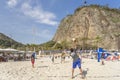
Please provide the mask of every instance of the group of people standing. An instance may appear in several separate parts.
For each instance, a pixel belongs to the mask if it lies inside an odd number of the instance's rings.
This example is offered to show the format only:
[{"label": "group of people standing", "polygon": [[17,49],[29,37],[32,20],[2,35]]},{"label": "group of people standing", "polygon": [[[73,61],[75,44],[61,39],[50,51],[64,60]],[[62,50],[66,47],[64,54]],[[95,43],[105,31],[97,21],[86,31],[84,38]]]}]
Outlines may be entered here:
[{"label": "group of people standing", "polygon": [[[73,60],[72,65],[72,78],[74,78],[74,69],[78,67],[80,71],[81,76],[82,74],[82,66],[81,68],[82,59],[80,53],[77,52],[77,49],[73,48],[71,48],[70,51],[70,56],[71,56]],[[35,54],[34,52],[31,56],[31,60],[32,66],[34,69],[35,58]],[[61,62],[62,64],[65,60],[65,56],[66,52],[64,50],[63,53],[61,55]],[[52,57],[52,62],[54,62],[54,57]]]}]

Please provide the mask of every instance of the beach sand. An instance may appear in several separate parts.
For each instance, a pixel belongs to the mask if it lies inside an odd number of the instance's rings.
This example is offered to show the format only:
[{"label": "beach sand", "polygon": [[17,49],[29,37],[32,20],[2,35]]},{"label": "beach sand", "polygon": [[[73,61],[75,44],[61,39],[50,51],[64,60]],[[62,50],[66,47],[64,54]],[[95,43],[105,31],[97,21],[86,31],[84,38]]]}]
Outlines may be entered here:
[{"label": "beach sand", "polygon": [[59,59],[55,59],[55,63],[52,63],[50,58],[48,57],[44,57],[46,58],[40,58],[36,59],[35,66],[35,68],[32,68],[31,63],[30,61],[26,61],[10,62],[1,62],[0,65],[0,80],[116,80],[120,80],[120,61],[105,61],[105,65],[101,65],[101,63],[94,59],[82,59],[82,65],[83,73],[85,78],[83,79],[82,79],[80,73],[79,75],[79,70],[77,67],[75,70],[75,74],[74,72],[75,78],[73,79],[71,79],[71,68],[72,60],[71,58],[67,58],[65,62],[66,63],[60,63],[60,57]]}]

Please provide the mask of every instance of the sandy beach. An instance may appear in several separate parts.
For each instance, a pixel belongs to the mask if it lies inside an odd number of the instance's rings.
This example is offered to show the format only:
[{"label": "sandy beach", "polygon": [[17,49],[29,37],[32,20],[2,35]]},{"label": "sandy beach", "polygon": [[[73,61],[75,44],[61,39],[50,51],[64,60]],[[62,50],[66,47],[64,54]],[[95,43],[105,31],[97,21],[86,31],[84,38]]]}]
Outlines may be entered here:
[{"label": "sandy beach", "polygon": [[67,57],[65,63],[60,63],[61,58],[55,59],[55,63],[52,63],[50,58],[48,57],[42,57],[44,58],[40,58],[36,59],[35,66],[35,68],[32,68],[31,63],[30,61],[26,61],[10,62],[1,62],[0,65],[0,80],[116,80],[120,80],[120,61],[105,61],[105,65],[101,65],[101,63],[94,59],[87,59],[83,58],[82,62],[82,66],[83,72],[85,78],[83,79],[81,77],[79,73],[79,69],[77,67],[75,70],[75,78],[73,79],[71,79],[71,67],[72,59]]}]

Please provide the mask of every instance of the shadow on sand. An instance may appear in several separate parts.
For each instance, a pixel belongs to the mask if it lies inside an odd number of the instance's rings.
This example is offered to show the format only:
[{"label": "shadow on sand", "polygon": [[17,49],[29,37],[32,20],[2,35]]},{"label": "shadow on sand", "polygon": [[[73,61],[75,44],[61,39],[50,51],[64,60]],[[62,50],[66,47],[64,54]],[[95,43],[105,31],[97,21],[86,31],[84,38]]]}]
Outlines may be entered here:
[{"label": "shadow on sand", "polygon": [[47,68],[49,66],[38,66],[38,68]]},{"label": "shadow on sand", "polygon": [[79,75],[81,75],[81,78],[85,79],[88,71],[90,69],[87,68],[85,69],[84,69],[82,74],[80,73],[75,75],[74,78],[78,76]]},{"label": "shadow on sand", "polygon": [[85,78],[86,78],[87,73],[89,69],[87,68],[85,69],[84,69],[82,74],[84,79]]}]

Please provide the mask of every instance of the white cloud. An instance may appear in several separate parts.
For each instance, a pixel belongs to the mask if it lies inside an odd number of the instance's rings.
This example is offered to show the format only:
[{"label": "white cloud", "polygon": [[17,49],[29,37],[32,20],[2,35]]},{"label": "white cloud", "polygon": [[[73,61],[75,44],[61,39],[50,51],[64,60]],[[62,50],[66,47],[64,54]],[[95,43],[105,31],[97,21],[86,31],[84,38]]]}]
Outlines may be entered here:
[{"label": "white cloud", "polygon": [[[58,23],[55,19],[56,19],[56,15],[54,13],[47,11],[44,10],[40,4],[38,6],[37,2],[38,3],[37,1],[36,5],[32,6],[34,5],[30,5],[32,4],[32,1],[28,0],[24,1],[16,0],[8,0],[7,3],[7,5],[11,8],[13,8],[17,10],[20,10],[24,15],[29,17],[35,20],[36,22],[44,24],[50,25],[54,26],[59,24]],[[19,7],[14,7],[17,6]]]},{"label": "white cloud", "polygon": [[55,19],[56,19],[56,18],[55,14],[51,13],[52,12],[45,11],[41,8],[43,7],[35,6],[34,7],[32,6],[28,3],[23,3],[21,7],[21,9],[24,14],[25,15],[30,17],[36,20],[36,22],[37,22],[50,25],[57,25],[58,24],[57,21],[53,20]]},{"label": "white cloud", "polygon": [[8,0],[7,3],[8,6],[11,7],[11,8],[16,6],[17,4],[17,0]]}]

